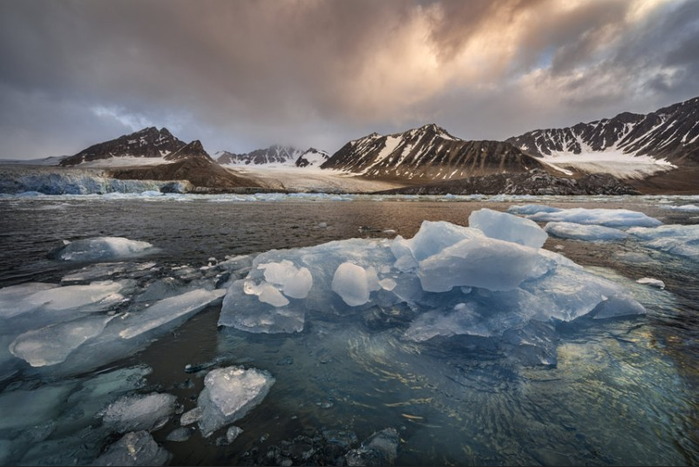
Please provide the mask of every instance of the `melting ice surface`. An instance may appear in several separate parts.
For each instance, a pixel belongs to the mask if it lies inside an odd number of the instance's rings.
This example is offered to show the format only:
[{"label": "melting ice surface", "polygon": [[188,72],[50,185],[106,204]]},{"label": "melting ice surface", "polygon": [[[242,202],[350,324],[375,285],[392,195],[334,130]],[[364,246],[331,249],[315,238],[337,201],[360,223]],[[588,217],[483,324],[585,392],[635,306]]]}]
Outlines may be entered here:
[{"label": "melting ice surface", "polygon": [[[470,222],[473,227],[462,227],[444,222],[424,222],[416,235],[408,241],[399,236],[392,240],[345,240],[312,247],[263,253],[254,259],[249,276],[232,283],[224,300],[219,324],[254,333],[285,333],[303,331],[307,319],[318,319],[325,315],[351,316],[373,307],[388,315],[401,308],[411,309],[414,317],[403,337],[408,340],[422,342],[436,337],[475,336],[488,339],[488,345],[501,346],[516,358],[521,347],[538,347],[540,358],[535,364],[555,365],[555,334],[549,332],[537,342],[523,337],[532,330],[585,317],[604,319],[645,314],[644,308],[621,287],[610,281],[590,273],[560,255],[540,249],[548,235],[534,222],[508,214],[484,209],[471,214]],[[303,294],[288,294],[287,283],[303,283]],[[532,364],[528,350],[524,360]],[[299,271],[304,271],[303,280],[299,279]]]}]

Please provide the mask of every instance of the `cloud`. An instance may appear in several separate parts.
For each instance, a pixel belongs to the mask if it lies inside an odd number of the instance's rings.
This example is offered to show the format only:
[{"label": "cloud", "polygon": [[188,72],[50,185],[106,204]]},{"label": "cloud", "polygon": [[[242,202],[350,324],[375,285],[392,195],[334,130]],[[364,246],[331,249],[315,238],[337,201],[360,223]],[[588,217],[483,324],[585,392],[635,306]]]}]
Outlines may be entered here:
[{"label": "cloud", "polygon": [[435,120],[456,134],[473,138],[505,138],[519,131],[605,116],[624,110],[645,111],[696,95],[699,57],[695,38],[699,32],[697,2],[673,0],[575,0],[483,0],[457,1],[381,0],[273,0],[245,1],[123,0],[119,2],[10,0],[0,4],[0,103],[0,138],[9,142],[0,157],[77,152],[88,144],[114,137],[144,123],[170,127],[181,139],[201,138],[209,152],[221,149],[240,151],[280,142],[335,150],[348,140],[374,131],[395,132]]}]

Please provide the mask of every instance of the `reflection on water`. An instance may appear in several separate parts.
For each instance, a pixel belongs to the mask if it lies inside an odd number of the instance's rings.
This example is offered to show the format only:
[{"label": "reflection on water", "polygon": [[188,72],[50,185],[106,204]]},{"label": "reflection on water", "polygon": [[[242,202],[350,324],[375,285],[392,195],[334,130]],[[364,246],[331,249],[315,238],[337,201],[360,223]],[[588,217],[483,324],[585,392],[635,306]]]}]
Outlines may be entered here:
[{"label": "reflection on water", "polygon": [[[643,464],[698,464],[699,454],[696,395],[699,384],[698,303],[697,264],[627,243],[597,244],[549,238],[545,246],[625,286],[650,313],[643,319],[574,324],[561,327],[556,368],[525,367],[491,348],[453,339],[419,344],[402,339],[406,324],[397,320],[386,326],[375,326],[365,317],[325,317],[309,321],[301,334],[257,335],[216,326],[219,309],[213,306],[139,353],[109,366],[116,369],[148,364],[147,389],[173,393],[186,411],[195,407],[206,371],[185,373],[186,364],[241,365],[265,369],[277,379],[264,402],[236,424],[245,430],[232,445],[217,445],[218,434],[204,440],[197,432],[184,444],[164,440],[178,424],[174,419],[153,437],[173,454],[172,464],[244,464],[284,441],[326,430],[352,430],[360,440],[385,427],[397,428],[401,439],[397,465],[452,464]],[[131,200],[71,200],[1,200],[0,287],[34,280],[58,281],[70,267],[45,260],[45,254],[61,240],[111,234],[151,242],[163,250],[150,260],[175,265],[204,266],[209,258],[304,246],[353,237],[393,237],[391,230],[411,238],[423,220],[444,220],[466,226],[470,211],[485,207],[505,211],[513,202],[374,201],[210,202],[199,198],[184,203]],[[666,209],[655,199],[605,199],[605,206],[640,210],[665,222],[693,223],[686,213]],[[563,201],[555,198],[547,205],[600,207],[597,199]],[[640,277],[662,278],[668,289],[660,290],[634,283]]]}]

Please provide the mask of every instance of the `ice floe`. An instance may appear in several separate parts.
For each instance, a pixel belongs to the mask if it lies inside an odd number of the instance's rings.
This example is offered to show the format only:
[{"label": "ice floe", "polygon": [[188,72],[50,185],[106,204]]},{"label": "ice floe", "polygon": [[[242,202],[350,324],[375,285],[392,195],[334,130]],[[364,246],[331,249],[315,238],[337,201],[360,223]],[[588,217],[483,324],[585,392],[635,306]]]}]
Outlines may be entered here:
[{"label": "ice floe", "polygon": [[123,237],[96,237],[68,242],[64,245],[53,250],[48,255],[50,259],[55,259],[65,261],[77,261],[81,262],[100,261],[115,259],[131,258],[144,255],[154,251],[153,245],[147,242],[128,239]]},{"label": "ice floe", "polygon": [[659,227],[649,228],[640,227],[629,229],[628,233],[638,240],[646,247],[674,255],[685,257],[695,260],[699,260],[699,225],[664,225]]},{"label": "ice floe", "polygon": [[108,426],[118,432],[123,432],[144,430],[153,431],[163,427],[175,409],[176,396],[169,394],[152,393],[154,394],[125,396],[113,402],[101,413],[103,422]]},{"label": "ice floe", "polygon": [[[606,209],[600,208],[596,209],[576,208],[569,209],[561,209],[553,211],[549,210],[541,210],[527,215],[528,218],[537,222],[566,222],[589,225],[599,225],[607,227],[652,227],[661,225],[661,222],[657,219],[650,217],[643,213],[624,209]],[[517,213],[517,208],[511,212]]]},{"label": "ice floe", "polygon": [[661,280],[653,278],[644,277],[644,278],[639,279],[635,282],[642,284],[661,289],[661,290],[665,288],[665,283]]},{"label": "ice floe", "polygon": [[568,222],[548,222],[544,228],[547,234],[560,238],[588,241],[621,241],[628,237],[627,233],[618,229],[596,225],[586,225]]},{"label": "ice floe", "polygon": [[204,383],[205,387],[198,399],[198,405],[202,411],[202,415],[199,421],[199,427],[204,437],[208,437],[215,431],[243,417],[264,399],[275,380],[267,371],[251,368],[247,370],[241,367],[232,366],[213,370],[206,375]]},{"label": "ice floe", "polygon": [[631,211],[627,209],[595,209],[573,208],[571,209],[561,209],[554,211],[540,211],[527,215],[528,218],[537,222],[571,222],[576,224],[597,225],[601,225],[607,227],[653,227],[663,224],[659,220],[636,211]]}]

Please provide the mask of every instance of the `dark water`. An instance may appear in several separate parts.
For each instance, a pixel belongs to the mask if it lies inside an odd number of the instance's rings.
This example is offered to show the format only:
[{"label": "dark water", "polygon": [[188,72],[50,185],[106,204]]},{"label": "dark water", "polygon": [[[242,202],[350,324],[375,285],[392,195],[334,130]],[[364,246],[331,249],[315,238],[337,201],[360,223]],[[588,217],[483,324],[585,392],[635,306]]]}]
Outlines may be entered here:
[{"label": "dark water", "polygon": [[[109,365],[110,370],[144,363],[154,369],[147,379],[149,388],[173,393],[188,411],[203,387],[203,376],[184,372],[185,365],[216,361],[268,370],[277,379],[265,401],[236,424],[246,431],[231,445],[216,446],[217,434],[205,440],[198,433],[183,444],[164,440],[168,433],[179,425],[174,421],[152,435],[172,454],[171,464],[241,464],[258,462],[266,451],[298,436],[313,436],[324,429],[352,430],[360,440],[388,426],[398,430],[401,440],[396,463],[405,465],[450,464],[579,464],[699,464],[699,431],[697,391],[699,387],[699,265],[690,261],[651,251],[643,252],[652,260],[641,263],[627,259],[639,248],[629,243],[591,243],[550,238],[544,246],[627,286],[648,310],[648,316],[636,322],[615,322],[562,332],[556,368],[523,367],[484,353],[406,343],[393,332],[368,328],[364,323],[349,320],[317,321],[296,335],[254,335],[216,327],[219,309],[211,307],[138,353]],[[118,236],[147,241],[161,249],[147,259],[169,265],[206,266],[208,259],[305,246],[354,237],[413,237],[423,220],[443,220],[467,226],[470,212],[485,207],[503,211],[514,204],[533,203],[529,200],[456,201],[449,199],[356,199],[349,201],[307,200],[233,202],[212,198],[189,197],[187,201],[59,197],[0,200],[0,287],[32,281],[57,282],[73,266],[46,260],[46,253],[62,241],[98,236]],[[569,199],[553,198],[534,201],[558,207],[602,207],[638,210],[667,223],[697,224],[691,213],[665,209],[665,201],[682,205],[682,201],[635,198],[602,199]],[[663,279],[668,288],[662,293],[634,284],[635,279],[648,276]]]}]

